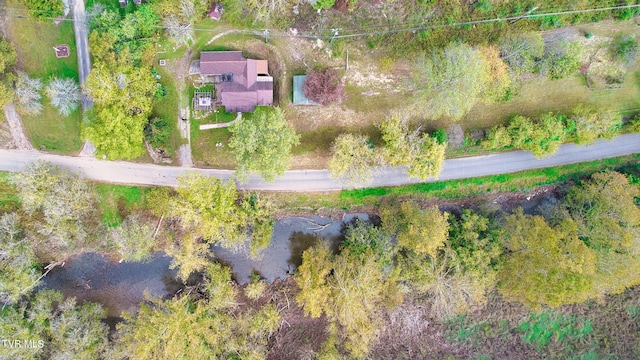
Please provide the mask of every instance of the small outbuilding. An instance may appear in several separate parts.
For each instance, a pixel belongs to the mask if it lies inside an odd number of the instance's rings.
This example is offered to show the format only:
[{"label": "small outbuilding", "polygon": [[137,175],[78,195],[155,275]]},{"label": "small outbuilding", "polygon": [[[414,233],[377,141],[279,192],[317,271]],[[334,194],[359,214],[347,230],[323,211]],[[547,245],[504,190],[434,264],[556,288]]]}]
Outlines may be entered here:
[{"label": "small outbuilding", "polygon": [[193,111],[208,111],[213,109],[213,105],[212,92],[210,91],[195,91],[193,101]]},{"label": "small outbuilding", "polygon": [[304,93],[302,89],[303,84],[306,79],[306,75],[298,75],[293,77],[293,105],[319,105],[318,103],[308,98]]}]

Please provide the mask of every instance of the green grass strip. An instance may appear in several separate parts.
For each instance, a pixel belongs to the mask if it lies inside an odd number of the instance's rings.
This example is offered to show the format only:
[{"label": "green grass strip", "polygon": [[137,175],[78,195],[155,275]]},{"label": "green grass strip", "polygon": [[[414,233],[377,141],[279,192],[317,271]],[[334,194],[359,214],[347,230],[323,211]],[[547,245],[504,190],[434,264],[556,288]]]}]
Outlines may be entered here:
[{"label": "green grass strip", "polygon": [[458,198],[495,192],[514,191],[523,191],[536,187],[566,181],[570,179],[578,180],[595,172],[611,169],[636,176],[638,175],[638,163],[640,159],[640,154],[621,157],[540,169],[536,169],[513,173],[487,176],[483,177],[415,184],[395,187],[383,187],[348,190],[343,190],[339,196],[342,204],[360,205],[373,204],[379,201],[379,197],[392,196],[423,195],[428,193],[429,197]]}]

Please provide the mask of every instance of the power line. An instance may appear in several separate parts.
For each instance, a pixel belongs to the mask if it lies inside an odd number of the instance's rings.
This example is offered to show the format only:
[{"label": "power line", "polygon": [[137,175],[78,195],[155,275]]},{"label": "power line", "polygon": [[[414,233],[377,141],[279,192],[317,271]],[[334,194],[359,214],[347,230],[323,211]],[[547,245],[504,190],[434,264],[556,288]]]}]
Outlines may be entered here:
[{"label": "power line", "polygon": [[[319,38],[334,39],[363,37],[377,35],[381,35],[439,29],[450,27],[457,27],[520,20],[523,19],[530,19],[551,16],[598,12],[627,9],[640,8],[640,3],[633,5],[624,5],[611,7],[560,11],[537,14],[526,14],[507,17],[476,20],[447,24],[443,24],[397,28],[391,28],[384,30],[341,35],[335,33],[335,28],[330,29],[332,34],[328,35],[306,33],[291,34],[289,33],[270,33],[269,37],[292,38]],[[238,30],[234,33],[260,36],[264,36],[263,32],[251,30]],[[194,32],[216,33],[220,31],[213,29],[193,28]],[[6,13],[5,16],[20,18],[24,18],[28,15]],[[154,25],[153,27],[159,29],[172,29],[180,27],[169,27],[162,25]],[[60,18],[46,17],[41,17],[41,19],[56,20]],[[0,7],[9,10],[22,10],[18,8]],[[76,22],[76,19],[68,19],[66,18],[62,21],[67,21]],[[338,32],[352,30],[350,29],[338,29]]]}]

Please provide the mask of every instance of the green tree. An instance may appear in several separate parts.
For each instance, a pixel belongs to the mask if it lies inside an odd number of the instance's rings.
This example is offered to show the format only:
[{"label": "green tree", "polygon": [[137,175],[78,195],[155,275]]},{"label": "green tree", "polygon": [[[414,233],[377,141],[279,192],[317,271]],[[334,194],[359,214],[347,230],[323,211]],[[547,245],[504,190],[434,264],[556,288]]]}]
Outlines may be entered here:
[{"label": "green tree", "polygon": [[111,229],[111,239],[115,244],[123,260],[128,261],[143,261],[149,259],[152,254],[152,250],[155,242],[153,236],[153,229],[139,217],[136,215],[131,215],[124,220],[117,228]]},{"label": "green tree", "polygon": [[595,107],[579,104],[573,109],[571,119],[575,124],[576,138],[576,142],[580,144],[592,144],[596,139],[601,138],[611,139],[619,132],[622,126],[622,120],[619,113],[614,111],[600,110]]},{"label": "green tree", "polygon": [[165,200],[165,195],[159,194],[160,199],[158,209],[154,210],[157,214],[168,210],[170,216],[177,219],[187,234],[168,251],[174,256],[173,267],[180,267],[180,277],[187,278],[192,271],[198,271],[204,268],[211,254],[209,245],[214,244],[233,250],[248,249],[253,257],[258,256],[260,251],[268,246],[272,235],[273,219],[273,205],[267,200],[252,194],[240,200],[233,181],[225,182],[214,178],[206,177],[194,171],[180,176],[178,180],[177,196]]},{"label": "green tree", "polygon": [[30,241],[25,236],[20,227],[19,219],[16,213],[6,213],[0,216],[0,302],[5,305],[16,303],[23,294],[27,295],[38,280],[38,274],[35,267],[37,260]]},{"label": "green tree", "polygon": [[94,118],[90,124],[82,129],[83,136],[96,146],[96,155],[105,157],[110,160],[125,159],[132,159],[141,156],[145,151],[143,139],[144,139],[144,128],[146,121],[145,116],[141,114],[135,115],[130,115],[120,107],[114,106],[98,107]]},{"label": "green tree", "polygon": [[605,171],[605,172],[593,174],[590,180],[572,188],[566,198],[567,205],[578,226],[578,235],[592,248],[599,251],[623,251],[630,248],[638,237],[638,225],[640,225],[640,210],[636,205],[634,200],[639,194],[638,187],[634,184],[630,184],[625,176],[617,172]]},{"label": "green tree", "polygon": [[166,250],[167,254],[172,257],[170,268],[174,269],[178,268],[178,276],[183,282],[187,281],[192,273],[202,271],[211,261],[213,255],[210,244],[192,234],[187,234],[180,239],[172,246]]},{"label": "green tree", "polygon": [[575,74],[580,68],[583,49],[582,44],[576,41],[570,42],[564,41],[560,41],[545,49],[545,54],[541,65],[541,73],[545,74],[551,79],[561,79]]},{"label": "green tree", "polygon": [[372,182],[372,168],[377,162],[374,150],[372,145],[368,138],[363,135],[347,134],[340,134],[334,141],[332,148],[333,155],[328,164],[329,171],[332,178],[336,178],[350,185],[363,185]]},{"label": "green tree", "polygon": [[488,134],[486,140],[482,142],[482,146],[491,149],[499,149],[513,146],[520,149],[532,151],[535,156],[539,158],[555,153],[560,146],[565,140],[567,135],[566,120],[565,116],[556,116],[550,113],[544,115],[537,121],[533,121],[526,117],[519,115],[513,117],[507,127],[503,126],[498,126],[491,129]]},{"label": "green tree", "polygon": [[0,82],[0,108],[5,108],[3,107],[9,103],[9,102],[13,100],[14,96],[14,90],[7,85],[2,82]]},{"label": "green tree", "polygon": [[63,15],[64,5],[61,0],[22,0],[27,9],[29,16],[38,19],[56,18]]},{"label": "green tree", "polygon": [[415,69],[413,79],[416,97],[414,107],[416,111],[425,116],[436,119],[446,115],[457,121],[468,112],[477,102],[486,88],[489,80],[489,68],[480,52],[465,44],[450,44],[442,50],[434,52],[430,57],[422,60]]},{"label": "green tree", "polygon": [[275,221],[275,206],[268,198],[262,197],[257,193],[252,192],[242,200],[242,210],[247,217],[247,227],[248,231],[251,235],[250,254],[254,258],[259,256],[260,252],[269,246],[273,233],[273,228]]},{"label": "green tree", "polygon": [[242,116],[230,129],[232,136],[229,143],[230,148],[234,149],[237,166],[236,175],[241,182],[247,182],[251,171],[257,172],[268,182],[274,181],[277,176],[281,176],[289,166],[292,147],[299,144],[299,137],[287,122],[281,109],[277,107],[272,109],[261,108],[256,111],[251,119]]},{"label": "green tree", "polygon": [[86,302],[81,306],[76,305],[75,298],[63,299],[62,293],[52,290],[43,290],[37,292],[28,305],[23,303],[5,308],[0,319],[0,334],[11,334],[22,341],[33,340],[33,348],[0,346],[0,357],[11,359],[31,359],[35,358],[52,359],[68,359],[91,360],[105,357],[108,344],[107,336],[108,331],[107,326],[103,321],[106,317],[106,311],[98,304]]},{"label": "green tree", "polygon": [[17,56],[16,52],[11,43],[4,38],[0,37],[0,75],[6,72],[12,71],[14,66],[17,62]]},{"label": "green tree", "polygon": [[[153,101],[156,91],[156,80],[147,66],[135,67],[125,59],[121,59],[114,63],[99,61],[94,64],[91,72],[87,77],[85,85],[85,90],[95,103],[102,108],[109,107],[116,107],[128,116],[133,116],[140,115],[145,119],[151,112]],[[140,139],[142,139],[142,133],[140,133]]]},{"label": "green tree", "polygon": [[325,243],[307,249],[303,254],[303,262],[296,275],[296,281],[301,290],[296,299],[304,309],[305,313],[318,318],[323,312],[331,321],[340,325],[342,343],[345,349],[355,358],[362,358],[367,354],[380,326],[381,321],[377,311],[379,307],[396,305],[401,301],[394,274],[385,274],[382,263],[373,250],[354,255],[347,247],[337,256],[332,255]]},{"label": "green tree", "polygon": [[75,251],[79,251],[85,243],[89,233],[93,231],[92,225],[97,205],[97,195],[93,186],[85,179],[68,171],[53,166],[49,163],[38,161],[27,166],[24,170],[13,175],[12,181],[17,188],[23,210],[35,220],[34,227],[36,232],[40,234],[38,238],[44,246],[44,250],[64,254]]},{"label": "green tree", "polygon": [[479,49],[489,69],[489,80],[486,88],[483,94],[484,101],[487,102],[503,101],[505,99],[505,95],[511,86],[511,79],[508,70],[508,66],[500,56],[500,52],[496,46],[482,46]]},{"label": "green tree", "polygon": [[385,147],[383,154],[386,163],[393,166],[408,166],[407,170],[409,177],[425,180],[430,177],[438,178],[444,162],[444,154],[447,146],[446,142],[442,143],[426,134],[420,134],[419,128],[412,132],[408,128],[407,121],[397,116],[392,117],[380,123],[379,126]]},{"label": "green tree", "polygon": [[542,305],[553,307],[584,301],[590,294],[593,286],[592,276],[595,272],[596,254],[577,238],[576,224],[568,218],[555,228],[550,227],[542,217],[525,215],[520,210],[506,218],[500,235],[506,247],[507,260],[498,273],[498,283],[501,294],[509,301],[518,301],[527,306],[537,309]]},{"label": "green tree", "polygon": [[169,359],[192,358],[200,359],[227,358],[259,359],[266,357],[268,336],[280,326],[280,316],[273,305],[267,305],[255,310],[243,311],[236,301],[234,288],[231,283],[231,272],[226,268],[214,264],[204,272],[213,291],[207,291],[205,298],[186,295],[168,300],[150,299],[151,306],[143,302],[137,316],[126,316],[125,321],[118,326],[118,336],[113,359]]},{"label": "green tree", "polygon": [[236,203],[238,196],[235,185],[232,181],[225,182],[211,177],[206,177],[194,171],[178,177],[177,197],[172,204],[171,216],[179,219],[183,228],[211,243],[215,243],[228,248],[235,248],[243,244],[246,239],[246,215]]},{"label": "green tree", "polygon": [[303,260],[298,270],[295,277],[300,290],[296,297],[297,302],[302,306],[306,315],[315,318],[320,317],[328,304],[331,288],[327,278],[330,274],[332,270],[332,254],[328,246],[322,245],[312,247],[304,251],[302,258]]},{"label": "green tree", "polygon": [[448,234],[449,224],[447,220],[448,213],[439,211],[435,206],[422,210],[417,205],[410,202],[402,202],[397,210],[388,206],[381,210],[381,216],[383,227],[388,233],[396,236],[398,246],[407,250],[412,251],[421,256],[435,257],[438,250],[444,245],[448,238]]},{"label": "green tree", "polygon": [[537,32],[519,33],[511,33],[500,40],[499,47],[501,56],[504,62],[508,64],[511,70],[518,74],[532,73],[536,71],[537,64],[544,55],[545,46],[541,34]]},{"label": "green tree", "polygon": [[499,259],[503,251],[503,245],[490,228],[488,218],[465,209],[459,218],[450,217],[449,237],[451,249],[456,253],[458,261],[464,273],[473,284],[470,294],[477,303],[484,303],[487,293],[492,289],[496,282],[496,271]]}]

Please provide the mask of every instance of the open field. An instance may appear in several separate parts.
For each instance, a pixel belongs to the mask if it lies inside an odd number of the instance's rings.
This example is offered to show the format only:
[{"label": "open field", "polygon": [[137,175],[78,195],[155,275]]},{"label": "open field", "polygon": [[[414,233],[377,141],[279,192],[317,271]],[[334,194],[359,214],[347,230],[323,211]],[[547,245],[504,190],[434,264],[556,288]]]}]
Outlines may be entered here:
[{"label": "open field", "polygon": [[[73,25],[68,16],[67,21],[61,22],[58,26],[49,22],[38,22],[25,18],[11,17],[8,22],[9,26],[9,35],[16,48],[18,56],[18,68],[27,73],[32,77],[41,78],[45,84],[51,77],[69,78],[78,79],[77,62]],[[35,148],[56,153],[67,154],[73,154],[80,150],[82,143],[80,136],[80,131],[82,115],[79,110],[66,117],[59,114],[55,108],[51,106],[47,97],[43,95],[42,102],[44,106],[42,114],[35,116],[22,115],[22,120],[26,134]],[[61,44],[69,45],[70,57],[57,59],[53,47]],[[14,0],[7,3],[20,9],[22,5]]]}]

